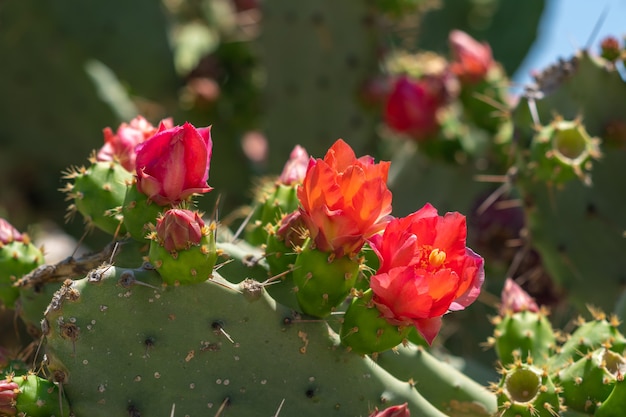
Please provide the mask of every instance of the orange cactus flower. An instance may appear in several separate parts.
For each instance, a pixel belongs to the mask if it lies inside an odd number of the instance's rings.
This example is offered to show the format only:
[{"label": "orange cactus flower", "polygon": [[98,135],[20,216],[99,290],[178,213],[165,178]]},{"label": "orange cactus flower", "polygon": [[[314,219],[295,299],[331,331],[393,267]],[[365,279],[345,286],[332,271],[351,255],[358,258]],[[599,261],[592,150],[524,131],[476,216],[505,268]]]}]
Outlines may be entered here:
[{"label": "orange cactus flower", "polygon": [[433,206],[427,204],[421,209],[407,217],[390,221],[383,233],[372,237],[370,243],[380,260],[380,268],[370,280],[370,285],[374,294],[374,301],[382,316],[394,325],[414,325],[430,344],[441,327],[441,317],[449,311],[462,310],[473,302],[478,297],[484,278],[483,259],[466,246],[466,218],[458,213],[448,213],[444,216],[439,216]]},{"label": "orange cactus flower", "polygon": [[340,139],[333,144],[323,159],[311,159],[303,182],[297,192],[301,207],[302,217],[310,232],[310,236],[316,248],[325,252],[332,252],[339,256],[350,255],[359,251],[367,238],[380,231],[384,228],[391,210],[392,195],[386,184],[390,162],[374,163],[373,158],[366,156],[357,159],[353,150],[347,143]]}]

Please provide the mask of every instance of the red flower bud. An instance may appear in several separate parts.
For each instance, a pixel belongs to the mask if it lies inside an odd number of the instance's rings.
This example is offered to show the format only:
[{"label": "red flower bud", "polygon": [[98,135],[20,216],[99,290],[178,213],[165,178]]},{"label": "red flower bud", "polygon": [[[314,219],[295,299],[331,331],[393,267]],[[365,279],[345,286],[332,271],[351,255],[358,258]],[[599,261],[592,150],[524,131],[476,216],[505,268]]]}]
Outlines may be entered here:
[{"label": "red flower bud", "polygon": [[0,245],[10,243],[14,241],[23,241],[23,237],[21,233],[10,224],[9,222],[2,218],[0,218]]},{"label": "red flower bud", "polygon": [[611,62],[614,62],[618,60],[622,54],[622,50],[619,44],[619,42],[616,38],[611,36],[608,36],[602,40],[600,45],[601,51],[601,56],[605,59]]},{"label": "red flower bud", "polygon": [[176,204],[186,199],[195,193],[205,193],[212,189],[207,183],[209,169],[212,152],[212,143],[210,133],[210,127],[197,129],[188,122],[183,125],[168,129],[161,125],[159,132],[146,141],[137,146],[136,169],[138,190],[147,195],[149,199],[160,205]]},{"label": "red flower bud", "polygon": [[292,151],[289,159],[285,165],[278,181],[282,184],[289,185],[296,183],[301,183],[305,176],[310,158],[307,150],[297,144]]},{"label": "red flower bud", "polygon": [[198,213],[193,211],[181,209],[170,209],[161,217],[157,221],[156,232],[158,240],[165,249],[171,252],[175,251],[188,249],[193,245],[199,245],[203,235],[204,222]]},{"label": "red flower bud", "polygon": [[410,411],[408,408],[408,403],[403,403],[405,404],[399,405],[391,406],[380,412],[376,409],[369,417],[410,417]]},{"label": "red flower bud", "polygon": [[357,159],[354,152],[346,142],[338,139],[329,150],[323,159],[311,159],[303,182],[296,192],[301,205],[302,217],[318,250],[325,252],[333,252],[338,256],[348,255],[359,251],[366,239],[384,228],[391,210],[391,202],[392,196],[386,184],[390,162],[382,162],[375,164],[373,158],[367,156]]},{"label": "red flower bud", "polygon": [[[135,170],[136,146],[148,139],[156,133],[158,129],[151,125],[146,119],[141,116],[136,116],[129,124],[123,123],[119,126],[115,135],[111,128],[107,127],[103,131],[105,143],[102,148],[98,151],[96,158],[99,161],[118,161],[126,170],[131,172]],[[173,124],[171,119],[165,119],[161,121],[161,125],[166,128],[172,128]]]},{"label": "red flower bud", "polygon": [[445,73],[440,76],[426,76],[418,80],[403,76],[396,80],[388,97],[385,110],[384,119],[386,123],[391,129],[409,136],[417,140],[423,140],[435,134],[439,128],[438,113],[441,106],[445,104],[448,95],[446,88]]},{"label": "red flower bud", "polygon": [[463,31],[455,30],[449,34],[449,40],[453,58],[453,62],[451,65],[451,71],[456,74],[463,83],[468,83],[473,84],[482,81],[486,76],[489,70],[495,64],[490,46],[486,43],[480,43]]}]

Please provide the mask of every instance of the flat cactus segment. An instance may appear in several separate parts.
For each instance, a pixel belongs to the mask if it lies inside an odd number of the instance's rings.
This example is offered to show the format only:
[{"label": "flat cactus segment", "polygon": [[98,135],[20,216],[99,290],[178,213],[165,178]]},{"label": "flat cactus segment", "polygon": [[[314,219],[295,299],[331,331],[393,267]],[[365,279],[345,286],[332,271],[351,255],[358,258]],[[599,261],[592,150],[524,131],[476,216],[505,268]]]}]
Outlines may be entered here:
[{"label": "flat cactus segment", "polygon": [[347,351],[341,346],[324,321],[299,320],[299,316],[264,296],[251,303],[240,292],[244,288],[229,283],[220,277],[196,285],[175,287],[161,287],[161,278],[152,270],[103,267],[81,280],[67,283],[57,294],[46,315],[47,340],[46,347],[50,372],[63,386],[76,416],[107,415],[128,415],[131,411],[145,415],[168,415],[175,406],[176,415],[204,416],[216,414],[222,406],[228,416],[274,415],[282,402],[282,415],[317,416],[334,414],[351,416],[368,415],[372,408],[407,402],[414,415],[443,417],[442,413],[427,402],[407,383],[401,382],[370,361]]}]

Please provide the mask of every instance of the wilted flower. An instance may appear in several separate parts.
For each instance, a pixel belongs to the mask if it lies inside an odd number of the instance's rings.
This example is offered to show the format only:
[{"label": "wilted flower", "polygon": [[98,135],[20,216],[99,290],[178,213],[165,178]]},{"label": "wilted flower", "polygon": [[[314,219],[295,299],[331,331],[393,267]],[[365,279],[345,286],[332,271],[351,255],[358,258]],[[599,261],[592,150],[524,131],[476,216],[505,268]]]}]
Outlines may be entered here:
[{"label": "wilted flower", "polygon": [[0,245],[10,243],[14,241],[23,241],[23,235],[9,223],[9,222],[2,218],[0,218]]},{"label": "wilted flower", "polygon": [[296,145],[292,151],[289,159],[285,165],[278,181],[282,184],[289,185],[296,183],[301,183],[305,176],[310,158],[305,148],[301,147],[300,145]]},{"label": "wilted flower", "polygon": [[501,296],[501,304],[499,310],[500,314],[503,315],[507,313],[515,313],[523,311],[539,312],[539,308],[534,299],[525,291],[511,278],[507,278],[504,285]]},{"label": "wilted flower", "polygon": [[162,126],[158,132],[148,140],[137,146],[136,169],[138,190],[159,205],[176,204],[195,193],[206,193],[212,189],[207,183],[212,151],[212,144],[210,132],[210,127],[196,129],[191,123],[186,123],[182,126],[166,129]]},{"label": "wilted flower", "polygon": [[361,248],[367,238],[383,229],[387,221],[387,217],[391,211],[391,202],[392,196],[386,184],[390,162],[382,162],[375,164],[373,158],[366,156],[357,159],[351,147],[341,139],[332,145],[323,159],[311,159],[304,180],[297,192],[301,207],[302,217],[310,232],[311,238],[318,249],[325,252],[333,252],[338,256],[353,254]]},{"label": "wilted flower", "polygon": [[185,250],[194,245],[200,244],[203,234],[203,230],[205,224],[198,212],[182,209],[170,209],[161,217],[157,219],[156,234],[159,241],[166,250],[171,251]]},{"label": "wilted flower", "polygon": [[450,311],[462,310],[478,297],[484,278],[483,259],[466,246],[466,218],[458,213],[448,213],[444,216],[439,216],[435,208],[428,204],[420,210],[404,218],[391,220],[382,234],[374,236],[370,239],[371,246],[380,259],[380,269],[370,278],[370,285],[374,293],[374,302],[381,313],[390,323],[398,325],[414,325],[430,344],[438,332],[441,324],[441,316]]},{"label": "wilted flower", "polygon": [[450,33],[449,38],[450,45],[453,58],[453,62],[451,65],[451,71],[457,75],[462,82],[472,84],[482,81],[486,76],[489,70],[495,64],[490,46],[486,43],[481,43],[477,41],[465,32],[459,30],[455,30]]},{"label": "wilted flower", "polygon": [[[103,130],[105,143],[96,156],[97,161],[118,161],[126,170],[131,172],[135,170],[136,146],[148,139],[157,133],[158,129],[150,124],[143,116],[136,116],[129,124],[123,123],[119,126],[116,133],[113,133],[112,129],[108,127]],[[160,126],[163,129],[168,129],[173,127],[172,120],[168,118],[161,121]]]},{"label": "wilted flower", "polygon": [[446,90],[445,74],[425,76],[419,79],[412,79],[407,76],[402,76],[396,80],[388,97],[385,109],[384,118],[386,124],[393,130],[407,135],[417,140],[426,139],[436,133],[440,126],[438,118],[438,113],[447,100],[448,94]]},{"label": "wilted flower", "polygon": [[375,410],[369,417],[410,417],[410,411],[408,408],[408,403],[403,403],[405,404],[399,405],[391,406],[382,411]]}]

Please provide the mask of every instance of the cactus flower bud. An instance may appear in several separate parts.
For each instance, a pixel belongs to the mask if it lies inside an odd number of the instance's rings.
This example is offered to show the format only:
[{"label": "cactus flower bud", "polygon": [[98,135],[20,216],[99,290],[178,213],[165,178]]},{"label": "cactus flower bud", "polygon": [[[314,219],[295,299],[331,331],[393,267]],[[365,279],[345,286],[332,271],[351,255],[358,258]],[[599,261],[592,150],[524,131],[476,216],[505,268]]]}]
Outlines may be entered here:
[{"label": "cactus flower bud", "polygon": [[309,161],[309,155],[306,150],[306,149],[297,144],[292,151],[289,159],[285,165],[278,181],[282,184],[289,185],[296,183],[301,183],[305,176]]},{"label": "cactus flower bud", "polygon": [[9,379],[4,380],[0,381],[0,415],[5,416],[16,416],[17,414],[16,401],[17,395],[19,392],[19,388],[18,384]]},{"label": "cactus flower bud", "polygon": [[501,296],[502,303],[499,309],[500,314],[503,315],[507,313],[515,313],[523,311],[539,312],[539,307],[533,298],[525,291],[511,278],[507,278],[504,285]]},{"label": "cactus flower bud", "polygon": [[384,228],[391,210],[391,202],[392,196],[386,185],[390,162],[374,163],[373,158],[366,156],[357,159],[349,144],[340,139],[333,144],[323,159],[311,159],[302,185],[298,188],[297,193],[301,206],[302,217],[310,232],[310,236],[318,250],[325,252],[332,252],[337,256],[353,254],[360,250],[366,239]]},{"label": "cactus flower bud", "polygon": [[169,251],[183,250],[187,249],[191,246],[200,244],[203,235],[202,230],[205,226],[204,222],[197,212],[181,209],[169,209],[161,218],[157,219],[156,231],[158,239],[162,242],[164,248]]},{"label": "cactus flower bud", "polygon": [[212,151],[212,143],[210,133],[210,127],[197,129],[188,122],[182,126],[178,126],[168,129],[162,124],[158,132],[148,140],[138,145],[136,149],[137,153],[136,160],[137,189],[159,205],[176,204],[186,199],[195,193],[206,193],[212,189],[207,183]]},{"label": "cactus flower bud", "polygon": [[495,64],[490,46],[486,43],[481,43],[477,41],[465,32],[459,30],[455,30],[450,33],[449,38],[450,45],[453,57],[453,62],[451,65],[451,71],[458,76],[462,83],[474,84],[484,80],[489,70]]},{"label": "cactus flower bud", "polygon": [[[103,129],[105,143],[96,156],[97,161],[118,161],[127,171],[131,172],[135,170],[136,146],[152,136],[159,131],[142,116],[137,116],[129,123],[122,123],[114,134],[110,127]],[[168,129],[173,127],[172,119],[165,119],[161,121],[161,125]]]},{"label": "cactus flower bud", "polygon": [[622,51],[620,47],[619,42],[615,37],[609,36],[602,40],[600,45],[601,51],[601,56],[608,61],[613,62],[617,61],[620,57],[622,55]]},{"label": "cactus flower bud", "polygon": [[438,115],[440,108],[447,102],[448,93],[446,89],[446,74],[425,76],[417,80],[404,76],[397,79],[394,83],[386,104],[384,116],[385,123],[396,132],[408,135],[416,140],[424,140],[436,134],[440,126]]},{"label": "cactus flower bud", "polygon": [[7,244],[16,241],[22,241],[23,237],[21,233],[10,224],[9,222],[2,218],[0,218],[0,248],[3,244]]},{"label": "cactus flower bud", "polygon": [[190,210],[176,209],[169,209],[157,221],[156,231],[148,237],[152,239],[150,243],[149,258],[165,282],[170,285],[199,283],[211,278],[213,269],[217,258],[215,235],[216,229],[215,223],[206,226],[199,214]]},{"label": "cactus flower bud", "polygon": [[410,411],[407,402],[401,405],[397,405],[389,407],[382,411],[380,411],[376,408],[372,414],[368,417],[410,417]]}]

